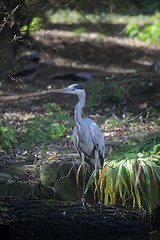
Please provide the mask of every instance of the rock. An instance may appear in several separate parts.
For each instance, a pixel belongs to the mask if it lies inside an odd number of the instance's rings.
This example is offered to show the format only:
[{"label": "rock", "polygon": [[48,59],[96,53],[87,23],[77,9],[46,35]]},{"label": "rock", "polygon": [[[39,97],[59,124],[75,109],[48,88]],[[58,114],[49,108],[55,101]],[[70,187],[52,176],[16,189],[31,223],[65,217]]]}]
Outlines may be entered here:
[{"label": "rock", "polygon": [[[78,177],[77,175],[77,171],[80,165],[80,161],[74,161],[55,160],[51,160],[53,161],[48,161],[42,164],[40,172],[40,178],[42,185],[51,189],[55,195],[59,200],[66,201],[76,201],[80,199],[82,195],[81,188],[82,190],[82,171],[80,171],[80,175]],[[76,179],[79,179],[79,183],[78,183]]]}]

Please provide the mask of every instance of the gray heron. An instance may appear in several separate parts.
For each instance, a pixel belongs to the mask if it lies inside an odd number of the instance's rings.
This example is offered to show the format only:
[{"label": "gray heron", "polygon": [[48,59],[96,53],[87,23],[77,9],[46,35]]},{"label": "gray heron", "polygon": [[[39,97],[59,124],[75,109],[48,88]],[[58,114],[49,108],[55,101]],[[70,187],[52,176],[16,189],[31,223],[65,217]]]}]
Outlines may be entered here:
[{"label": "gray heron", "polygon": [[98,170],[102,168],[103,166],[104,159],[105,155],[105,143],[104,138],[99,127],[98,126],[95,122],[95,121],[90,118],[84,117],[82,117],[82,110],[85,104],[85,100],[86,94],[84,89],[78,84],[73,84],[65,88],[52,90],[52,92],[73,94],[78,96],[78,101],[75,107],[74,114],[75,123],[75,127],[73,132],[74,138],[74,145],[81,158],[82,162],[83,170],[83,193],[82,200],[84,200],[85,180],[84,174],[85,170],[85,162],[91,166],[95,168],[95,173],[98,173]]}]

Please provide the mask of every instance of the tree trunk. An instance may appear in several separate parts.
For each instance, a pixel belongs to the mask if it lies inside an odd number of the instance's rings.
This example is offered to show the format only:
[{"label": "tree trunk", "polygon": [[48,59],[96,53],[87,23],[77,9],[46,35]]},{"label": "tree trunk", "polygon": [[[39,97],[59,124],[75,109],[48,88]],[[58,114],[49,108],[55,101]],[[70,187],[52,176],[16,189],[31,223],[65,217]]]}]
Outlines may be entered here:
[{"label": "tree trunk", "polygon": [[5,78],[7,73],[11,68],[13,64],[14,57],[13,52],[13,42],[14,34],[11,27],[10,27],[9,23],[5,23],[4,19],[5,15],[4,14],[0,14],[0,22],[2,25],[0,31],[0,70],[1,68],[0,75],[0,80],[1,80]]},{"label": "tree trunk", "polygon": [[52,236],[71,236],[69,237],[78,236],[85,236],[87,233],[87,236],[99,236],[104,234],[115,233],[138,233],[142,232],[148,228],[149,224],[147,215],[145,211],[115,206],[102,206],[102,210],[99,205],[86,206],[86,211],[81,204],[71,203],[58,202],[43,200],[34,200],[32,199],[28,200],[6,199],[0,198],[0,228],[7,232],[10,231],[10,235],[11,239],[19,237],[19,239],[30,239],[29,236],[43,236],[47,237]]},{"label": "tree trunk", "polygon": [[20,37],[19,24],[18,17],[16,16],[21,16],[21,12],[17,12],[19,9],[19,7],[24,1],[17,0],[13,1],[4,1],[2,0],[0,3],[0,81],[3,80],[7,79],[9,74],[10,74],[15,63],[15,51],[17,46],[20,42],[19,40],[21,36]]}]

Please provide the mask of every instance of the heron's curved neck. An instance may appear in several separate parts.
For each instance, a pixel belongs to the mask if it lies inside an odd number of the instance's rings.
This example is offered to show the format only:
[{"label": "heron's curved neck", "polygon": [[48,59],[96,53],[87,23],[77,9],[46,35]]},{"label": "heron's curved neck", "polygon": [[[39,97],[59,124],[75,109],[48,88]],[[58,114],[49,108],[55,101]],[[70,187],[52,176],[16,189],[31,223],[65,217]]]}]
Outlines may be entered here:
[{"label": "heron's curved neck", "polygon": [[79,99],[78,102],[75,107],[74,114],[75,122],[81,123],[82,119],[82,110],[85,104],[85,92],[83,93],[79,96],[78,95]]}]

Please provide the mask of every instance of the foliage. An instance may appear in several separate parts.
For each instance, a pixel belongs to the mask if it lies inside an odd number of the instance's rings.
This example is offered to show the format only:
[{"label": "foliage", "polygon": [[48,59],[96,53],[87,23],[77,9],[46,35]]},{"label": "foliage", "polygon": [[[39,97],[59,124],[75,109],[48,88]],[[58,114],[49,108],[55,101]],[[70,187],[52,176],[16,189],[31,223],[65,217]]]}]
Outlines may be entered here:
[{"label": "foliage", "polygon": [[132,114],[128,113],[123,113],[122,118],[117,117],[116,115],[109,118],[105,121],[105,126],[106,124],[107,128],[112,128],[117,127],[121,125],[130,124],[130,126],[134,126],[132,125],[136,126],[137,125],[136,120],[133,116]]},{"label": "foliage", "polygon": [[[41,144],[45,145],[51,142],[55,139],[63,136],[66,131],[66,127],[67,123],[69,126],[70,119],[68,113],[64,111],[57,105],[53,103],[54,104],[49,104],[48,110],[46,114],[44,116],[38,115],[34,117],[27,120],[24,125],[20,130],[19,135],[22,149],[23,148],[28,149],[32,147],[33,146]],[[62,122],[63,119],[63,124]]]},{"label": "foliage", "polygon": [[22,33],[24,31],[30,30],[28,31],[33,31],[40,30],[42,23],[42,19],[39,17],[34,17],[29,25],[24,25],[21,29]]},{"label": "foliage", "polygon": [[[122,117],[117,117],[119,116],[114,115],[106,120],[104,126],[105,127],[108,129],[113,129],[119,127],[127,127],[127,129],[134,132],[137,129],[142,129],[140,130],[147,128],[148,124],[150,123],[151,126],[157,128],[155,129],[159,129],[160,121],[160,115],[158,110],[154,108],[150,107],[146,107],[148,106],[144,104],[143,108],[144,110],[144,111],[143,115],[141,114],[134,116],[130,113],[126,113],[128,112],[122,114]],[[145,117],[143,117],[144,114]]]},{"label": "foliage", "polygon": [[1,119],[0,121],[0,148],[6,150],[12,148],[16,146],[18,142],[17,139],[17,135],[16,130],[12,125],[4,123]]},{"label": "foliage", "polygon": [[132,38],[136,37],[138,34],[140,30],[140,27],[137,22],[132,22],[128,24],[127,25],[125,29],[125,33],[127,34]]},{"label": "foliage", "polygon": [[131,89],[143,88],[144,87],[146,82],[144,77],[139,75],[137,75],[133,76],[130,80],[129,87]]},{"label": "foliage", "polygon": [[126,25],[125,33],[129,35],[129,36],[133,38],[137,38],[142,41],[146,41],[150,43],[155,43],[159,41],[160,39],[160,14],[158,11],[156,14],[151,16],[150,19],[151,19],[151,23],[147,24],[143,26],[141,26],[137,23],[136,22],[132,22]]},{"label": "foliage", "polygon": [[35,115],[35,117],[29,119],[17,130],[16,128],[9,124],[4,123],[1,119],[0,122],[0,148],[5,150],[14,148],[20,146],[21,149],[30,150],[33,146],[37,146],[41,145],[43,149],[41,150],[43,150],[45,145],[52,142],[55,139],[63,137],[66,132],[66,126],[70,127],[72,123],[72,121],[67,112],[62,110],[59,106],[53,103],[48,105],[47,113],[44,116],[39,114]]},{"label": "foliage", "polygon": [[143,208],[150,212],[152,212],[159,203],[160,205],[160,143],[160,134],[153,134],[148,137],[131,139],[126,140],[119,149],[116,149],[112,155],[113,156],[108,157],[105,165],[99,179],[101,190],[104,196],[104,200],[105,204],[121,204],[126,206],[130,206],[134,207]]}]

